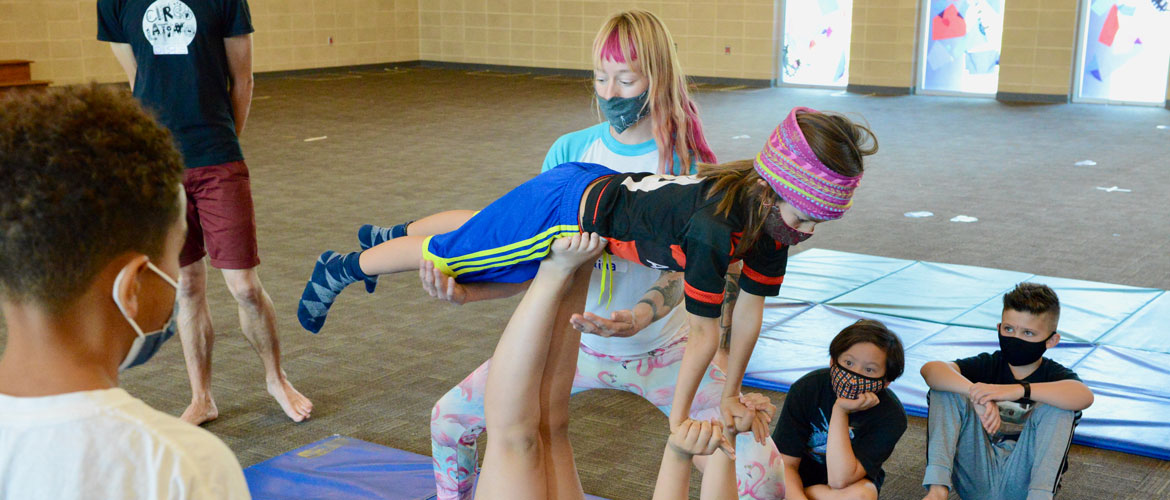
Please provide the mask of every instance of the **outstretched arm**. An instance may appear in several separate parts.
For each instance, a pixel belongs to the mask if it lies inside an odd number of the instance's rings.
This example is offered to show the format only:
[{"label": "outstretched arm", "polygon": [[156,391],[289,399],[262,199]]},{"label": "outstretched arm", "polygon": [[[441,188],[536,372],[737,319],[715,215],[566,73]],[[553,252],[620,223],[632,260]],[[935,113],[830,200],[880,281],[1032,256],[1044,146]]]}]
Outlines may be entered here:
[{"label": "outstretched arm", "polygon": [[689,336],[682,360],[672,403],[670,421],[672,430],[689,417],[692,402],[703,376],[711,362],[718,347],[719,337],[719,318],[707,318],[688,312]]},{"label": "outstretched arm", "polygon": [[532,280],[520,283],[476,283],[460,284],[452,277],[442,273],[431,261],[424,259],[420,264],[419,273],[420,281],[424,290],[431,296],[457,305],[461,305],[466,303],[510,297],[528,289]]},{"label": "outstretched arm", "polygon": [[[747,365],[759,336],[762,320],[764,297],[745,292],[741,293],[734,309],[730,335],[730,341],[727,366],[725,370],[726,378],[721,406],[726,423],[744,419],[751,420],[755,419],[755,412],[746,407],[740,400],[741,385]],[[754,432],[756,440],[762,443],[768,435],[765,428]]]},{"label": "outstretched arm", "polygon": [[630,309],[614,311],[608,319],[589,312],[573,315],[569,321],[583,333],[598,335],[604,337],[631,337],[654,322],[666,317],[683,299],[683,274],[679,272],[667,272],[663,273],[636,304]]}]

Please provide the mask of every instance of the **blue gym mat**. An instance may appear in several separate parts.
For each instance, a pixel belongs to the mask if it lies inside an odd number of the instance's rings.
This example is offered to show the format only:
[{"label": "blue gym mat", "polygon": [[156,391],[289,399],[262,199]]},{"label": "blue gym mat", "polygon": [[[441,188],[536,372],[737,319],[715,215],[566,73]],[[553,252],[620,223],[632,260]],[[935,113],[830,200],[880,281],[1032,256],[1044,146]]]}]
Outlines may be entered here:
[{"label": "blue gym mat", "polygon": [[1073,441],[1079,444],[1170,460],[1170,341],[1166,334],[1170,319],[1170,294],[1162,290],[1045,276],[979,267],[905,260],[817,249],[791,256],[780,297],[767,299],[760,338],[746,372],[745,385],[783,392],[804,373],[828,365],[828,343],[838,331],[860,318],[879,319],[900,336],[906,349],[905,374],[891,386],[911,415],[926,416],[926,385],[918,371],[930,360],[952,360],[998,349],[996,329],[1002,309],[1002,295],[1023,280],[1051,285],[1061,298],[1060,344],[1045,354],[1076,372],[1095,393],[1095,403],[1084,412]]},{"label": "blue gym mat", "polygon": [[[246,468],[244,472],[252,497],[257,500],[305,500],[309,499],[350,500],[427,500],[437,498],[431,458],[343,436],[335,435]],[[586,495],[589,500],[605,500],[598,497]]]}]

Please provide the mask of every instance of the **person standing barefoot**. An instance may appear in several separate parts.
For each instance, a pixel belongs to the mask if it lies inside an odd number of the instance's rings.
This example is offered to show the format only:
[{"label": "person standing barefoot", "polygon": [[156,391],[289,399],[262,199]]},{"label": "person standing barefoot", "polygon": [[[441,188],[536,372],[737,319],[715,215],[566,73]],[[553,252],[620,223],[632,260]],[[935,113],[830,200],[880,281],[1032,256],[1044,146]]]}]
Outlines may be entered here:
[{"label": "person standing barefoot", "polygon": [[274,307],[258,276],[259,256],[249,174],[238,140],[248,117],[252,95],[252,28],[247,0],[186,0],[166,3],[149,0],[99,0],[98,5],[98,40],[108,42],[126,73],[134,96],[173,133],[186,166],[183,181],[186,193],[188,234],[180,256],[180,275],[178,325],[192,389],[192,401],[180,418],[196,426],[219,417],[211,391],[211,353],[214,337],[206,294],[207,271],[202,258],[208,255],[211,265],[221,270],[230,292],[237,302],[242,331],[264,363],[267,389],[290,419],[299,422],[309,417],[313,404],[290,384],[281,366]]}]

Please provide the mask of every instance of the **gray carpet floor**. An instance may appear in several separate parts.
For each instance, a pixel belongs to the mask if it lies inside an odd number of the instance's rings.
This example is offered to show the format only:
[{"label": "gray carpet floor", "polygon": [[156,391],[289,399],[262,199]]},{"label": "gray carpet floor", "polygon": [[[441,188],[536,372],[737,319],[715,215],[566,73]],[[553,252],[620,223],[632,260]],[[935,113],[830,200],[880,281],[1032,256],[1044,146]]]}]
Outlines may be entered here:
[{"label": "gray carpet floor", "polygon": [[[429,414],[433,402],[488,357],[517,299],[455,307],[433,301],[421,291],[413,274],[383,279],[376,295],[366,295],[356,286],[342,294],[321,335],[304,332],[295,321],[296,301],[317,255],[325,249],[356,250],[355,229],[364,222],[395,223],[451,208],[477,209],[535,174],[556,137],[596,123],[588,81],[565,77],[403,68],[260,77],[243,145],[252,173],[262,259],[261,275],[277,306],[285,367],[293,383],[316,403],[311,421],[290,423],[264,390],[262,367],[240,332],[233,300],[217,278],[209,293],[217,335],[213,388],[222,416],[205,427],[227,442],[245,466],[337,433],[429,456]],[[880,153],[871,159],[853,210],[843,220],[819,227],[815,238],[800,246],[997,268],[1147,287],[1170,288],[1167,158],[1170,117],[1166,109],[1080,105],[1011,106],[984,99],[929,97],[875,97],[805,89],[731,89],[702,84],[696,92],[709,141],[722,161],[754,156],[770,131],[794,105],[846,112],[869,122],[880,140]],[[649,498],[666,430],[666,418],[636,396],[596,390],[573,399],[571,431],[584,488],[590,493],[614,499]],[[1170,499],[1170,464],[1159,460],[1074,446],[1061,499]],[[169,343],[152,363],[124,374],[123,386],[158,409],[179,415],[190,397],[178,341]],[[920,498],[925,452],[925,420],[911,417],[910,428],[885,466],[888,476],[882,499]],[[913,220],[904,212],[933,211],[934,217]],[[956,214],[979,218],[975,223],[949,222]],[[1075,166],[1081,160],[1095,160],[1095,166]],[[779,406],[784,395],[768,393]]]}]

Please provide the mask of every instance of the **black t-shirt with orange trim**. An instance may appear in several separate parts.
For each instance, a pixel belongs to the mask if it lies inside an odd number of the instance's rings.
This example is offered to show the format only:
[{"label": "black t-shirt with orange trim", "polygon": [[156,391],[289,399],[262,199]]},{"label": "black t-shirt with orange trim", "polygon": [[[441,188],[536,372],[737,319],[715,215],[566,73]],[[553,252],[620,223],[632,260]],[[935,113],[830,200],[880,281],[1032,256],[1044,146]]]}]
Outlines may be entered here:
[{"label": "black t-shirt with orange trim", "polygon": [[[716,209],[723,195],[719,193],[708,198],[707,193],[714,180],[692,176],[673,176],[642,173],[615,174],[601,180],[587,196],[582,224],[582,231],[598,233],[609,240],[607,248],[612,254],[658,270],[684,271],[687,312],[705,317],[720,317],[726,272],[730,264],[738,260],[733,257],[742,234],[745,218],[739,209],[725,216],[717,215]],[[759,296],[777,296],[785,273],[788,247],[762,234],[743,259],[744,267],[738,284],[743,291]]]}]

